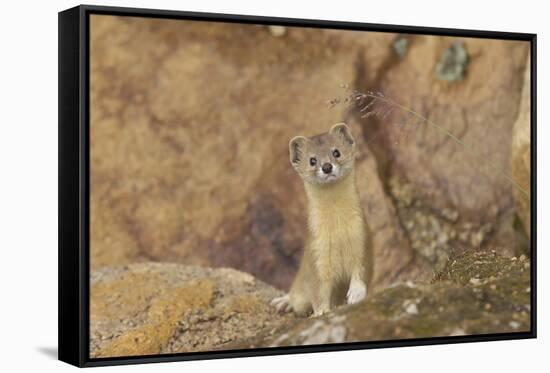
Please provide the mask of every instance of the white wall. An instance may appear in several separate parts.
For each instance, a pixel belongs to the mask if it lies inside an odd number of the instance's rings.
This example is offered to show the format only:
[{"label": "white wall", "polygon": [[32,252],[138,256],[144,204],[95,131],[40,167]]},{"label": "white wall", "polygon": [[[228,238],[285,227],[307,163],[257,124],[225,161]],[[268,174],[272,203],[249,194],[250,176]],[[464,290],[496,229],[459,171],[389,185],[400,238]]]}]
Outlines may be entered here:
[{"label": "white wall", "polygon": [[[71,369],[52,357],[57,344],[57,54],[57,12],[78,4],[72,1],[13,1],[3,1],[0,25],[0,103],[0,253],[2,266],[0,270],[0,350],[2,371],[13,372],[39,367],[42,371]],[[550,102],[548,95],[550,58],[550,23],[544,1],[478,1],[465,0],[446,2],[440,0],[428,1],[313,1],[282,0],[269,2],[236,0],[138,1],[91,1],[96,4],[257,15],[356,21],[363,22],[481,29],[538,33],[539,168],[538,226],[549,220],[548,174],[543,172],[545,162],[550,161],[550,142],[548,134],[548,109],[542,104]],[[549,335],[548,308],[549,258],[546,245],[550,245],[549,229],[538,231],[539,340],[528,340],[331,353],[134,366],[114,368],[118,371],[173,371],[183,369],[187,372],[214,372],[230,370],[249,372],[293,371],[299,369],[310,372],[340,371],[347,369],[376,372],[468,372],[486,371],[513,372],[541,371],[536,365],[548,367]]]}]

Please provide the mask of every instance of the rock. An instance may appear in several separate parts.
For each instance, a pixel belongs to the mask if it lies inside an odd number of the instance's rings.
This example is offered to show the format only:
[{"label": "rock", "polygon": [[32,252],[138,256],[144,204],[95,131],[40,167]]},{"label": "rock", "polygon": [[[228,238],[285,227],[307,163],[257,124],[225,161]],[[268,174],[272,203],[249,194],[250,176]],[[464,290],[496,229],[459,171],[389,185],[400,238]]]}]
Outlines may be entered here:
[{"label": "rock", "polygon": [[366,216],[373,238],[373,264],[370,270],[374,273],[371,286],[371,290],[389,285],[391,283],[401,279],[414,278],[420,278],[426,270],[425,266],[415,260],[415,254],[413,249],[399,220],[392,200],[386,193],[383,184],[377,175],[378,171],[378,165],[376,159],[365,144],[363,138],[357,140],[360,149],[359,160],[357,164],[357,185],[360,191],[360,195]]},{"label": "rock", "polygon": [[481,280],[478,278],[477,278],[474,277],[470,279],[469,283],[474,286],[477,286],[481,284]]},{"label": "rock", "polygon": [[504,257],[497,254],[470,250],[452,254],[444,269],[427,282],[400,282],[371,293],[365,301],[349,306],[342,306],[323,316],[298,318],[290,314],[278,314],[270,304],[272,297],[280,296],[281,292],[245,273],[227,268],[215,269],[164,263],[141,263],[118,267],[106,267],[91,273],[90,356],[96,357],[133,356],[137,355],[298,345],[303,345],[458,335],[527,331],[530,327],[530,288],[529,271],[524,270],[522,261]]},{"label": "rock", "polygon": [[[301,181],[289,165],[287,144],[290,138],[298,134],[311,135],[326,131],[331,124],[344,120],[346,110],[342,107],[328,108],[326,102],[341,93],[340,85],[355,80],[358,57],[367,49],[372,59],[382,61],[393,39],[392,34],[346,32],[285,27],[284,40],[272,37],[264,28],[252,25],[187,22],[102,16],[91,18],[91,145],[91,268],[139,261],[176,261],[191,265],[226,266],[240,269],[281,288],[288,288],[297,269],[304,242],[306,229],[305,198]],[[372,222],[381,273],[377,278],[387,284],[411,262],[412,254],[395,217],[392,205],[378,176],[376,163],[363,145],[364,158],[358,162],[362,198]],[[361,137],[359,127],[353,129]]]},{"label": "rock", "polygon": [[407,53],[408,49],[408,44],[409,44],[408,40],[405,35],[401,35],[396,38],[396,39],[393,44],[393,47],[395,51],[400,58],[404,58]]},{"label": "rock", "polygon": [[[413,288],[401,283],[378,292],[359,304],[341,307],[326,315],[313,318],[299,319],[278,327],[274,332],[262,333],[248,340],[236,341],[231,344],[231,348],[248,348],[268,346],[293,346],[308,343],[333,343],[334,330],[343,342],[376,341],[392,339],[418,338],[493,333],[505,333],[530,330],[530,320],[529,294],[519,290],[530,283],[528,272],[522,270],[520,263],[492,253],[480,252],[466,252],[452,257],[445,268],[431,280]],[[472,284],[468,281],[474,272],[479,274],[480,284]]]},{"label": "rock", "polygon": [[281,323],[294,319],[291,314],[279,315],[269,304],[270,300],[282,293],[247,274],[228,268],[212,269],[163,263],[141,263],[122,267],[108,267],[92,272],[91,281],[90,325],[91,336],[90,355],[96,357],[130,356],[217,349],[234,340],[253,337],[259,331],[268,331]]},{"label": "rock", "polygon": [[418,313],[418,308],[416,303],[408,301],[407,300],[404,304],[405,312],[410,315],[417,315]]},{"label": "rock", "polygon": [[[448,246],[470,247],[474,244],[486,248],[497,248],[500,253],[508,255],[514,252],[512,215],[515,209],[512,191],[516,189],[503,172],[509,175],[512,152],[512,136],[518,112],[525,74],[529,74],[525,58],[529,52],[529,43],[498,40],[462,39],[456,44],[457,38],[429,36],[410,36],[407,55],[400,59],[394,53],[386,55],[383,63],[376,62],[377,68],[369,68],[372,64],[370,56],[365,53],[362,73],[355,81],[353,88],[362,92],[382,92],[383,97],[412,110],[437,125],[433,126],[416,116],[387,103],[376,106],[382,111],[374,115],[363,115],[359,118],[365,139],[377,161],[380,178],[394,201],[402,226],[406,229],[414,250],[436,269],[444,263],[447,249],[437,238],[441,233],[427,228],[434,217],[448,238]],[[454,50],[451,54],[463,62],[461,47],[472,57],[463,78],[452,83],[439,80],[429,66],[435,66],[445,50]],[[473,227],[468,231],[462,230],[461,225],[467,221]],[[465,147],[449,138],[446,132],[452,133]],[[450,239],[452,232],[463,235],[464,239]],[[355,110],[364,109],[369,101],[365,100]],[[424,217],[421,222],[414,216],[417,212]],[[401,188],[395,188],[391,183],[398,184]]]},{"label": "rock", "polygon": [[459,42],[455,42],[446,49],[443,52],[436,66],[436,74],[439,79],[450,82],[454,82],[462,80],[466,72],[468,61],[468,54],[463,44]]},{"label": "rock", "polygon": [[[505,228],[512,225],[498,219],[514,209],[511,186],[493,172],[478,169],[479,159],[489,159],[497,165],[509,165],[511,133],[519,101],[528,43],[485,39],[463,39],[462,44],[472,58],[463,79],[452,84],[437,79],[432,72],[439,57],[456,39],[431,36],[407,36],[406,49],[394,34],[352,32],[287,27],[282,30],[253,25],[101,16],[91,16],[90,107],[91,176],[90,213],[91,269],[143,261],[169,261],[193,265],[237,268],[284,290],[290,286],[301,256],[306,230],[305,197],[300,179],[289,166],[287,142],[293,135],[310,135],[326,131],[331,124],[347,119],[360,143],[357,176],[363,205],[371,226],[374,243],[374,285],[380,288],[398,280],[423,279],[443,266],[454,244],[487,246],[489,242],[501,252],[511,245]],[[343,103],[341,84],[349,84],[352,88],[381,90],[403,105],[419,110],[481,152],[476,158],[431,128],[419,125],[407,141],[394,141],[401,134],[392,116],[387,121],[355,118],[345,105],[326,106],[327,101]],[[408,199],[393,194],[397,189],[389,185],[394,178],[410,194]],[[464,221],[473,224],[468,230],[459,228]],[[489,222],[492,232],[482,230]]]},{"label": "rock", "polygon": [[[518,215],[520,219],[522,228],[526,233],[528,238],[530,238],[531,232],[531,222],[530,199],[531,177],[530,161],[531,157],[531,137],[530,128],[531,124],[530,85],[530,71],[526,70],[524,76],[524,81],[517,118],[514,124],[512,146],[512,176],[523,190],[514,189],[514,199]],[[530,60],[528,57],[526,65],[530,66]]]}]

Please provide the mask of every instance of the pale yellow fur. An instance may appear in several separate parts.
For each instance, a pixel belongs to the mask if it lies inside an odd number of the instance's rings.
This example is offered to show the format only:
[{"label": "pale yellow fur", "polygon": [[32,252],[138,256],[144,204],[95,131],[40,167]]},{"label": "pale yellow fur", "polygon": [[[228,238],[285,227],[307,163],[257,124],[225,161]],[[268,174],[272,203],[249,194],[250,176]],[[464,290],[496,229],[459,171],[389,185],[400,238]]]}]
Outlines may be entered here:
[{"label": "pale yellow fur", "polygon": [[310,312],[312,307],[315,314],[322,314],[328,311],[336,305],[343,303],[350,281],[354,276],[368,284],[367,266],[368,230],[355,184],[355,174],[353,170],[346,178],[334,184],[318,186],[305,183],[305,188],[308,201],[308,228],[309,234],[300,268],[289,293],[291,306],[297,314],[306,314]]},{"label": "pale yellow fur", "polygon": [[[314,315],[320,315],[344,303],[355,303],[365,298],[372,273],[372,261],[370,243],[370,234],[361,203],[355,180],[354,160],[355,156],[355,143],[346,124],[337,124],[327,133],[309,139],[299,136],[290,141],[291,162],[302,178],[307,198],[308,226],[308,234],[300,267],[291,287],[288,295],[274,299],[273,304],[280,310],[292,310],[299,315],[307,315],[313,311]],[[318,162],[332,162],[344,172],[333,182],[327,183],[319,182],[315,177],[319,164],[309,165],[308,161],[311,156],[318,158]],[[337,148],[342,151],[337,159],[330,155]]]}]

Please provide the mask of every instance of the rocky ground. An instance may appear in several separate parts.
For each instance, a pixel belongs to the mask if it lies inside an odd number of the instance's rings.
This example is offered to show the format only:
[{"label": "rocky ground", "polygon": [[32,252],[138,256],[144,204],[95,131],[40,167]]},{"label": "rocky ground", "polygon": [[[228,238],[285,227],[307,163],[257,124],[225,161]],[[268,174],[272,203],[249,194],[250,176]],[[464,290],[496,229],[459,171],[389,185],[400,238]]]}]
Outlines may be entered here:
[{"label": "rocky ground", "polygon": [[282,293],[248,274],[231,269],[213,269],[161,263],[143,263],[94,271],[91,281],[91,357],[98,357],[279,346],[332,343],[525,331],[530,329],[530,263],[526,256],[507,258],[492,252],[469,252],[452,253],[441,272],[435,273],[431,281],[396,283],[369,296],[367,300],[356,305],[340,307],[330,314],[314,318],[297,318],[290,314],[277,314],[269,304],[270,299]]},{"label": "rocky ground", "polygon": [[212,269],[163,263],[142,263],[120,267],[103,269],[92,274],[91,283],[91,348],[90,353],[92,357],[122,356],[208,350],[222,348],[230,342],[251,338],[261,331],[266,331],[291,319],[293,315],[278,315],[269,305],[270,300],[281,292],[245,273],[226,268]]}]

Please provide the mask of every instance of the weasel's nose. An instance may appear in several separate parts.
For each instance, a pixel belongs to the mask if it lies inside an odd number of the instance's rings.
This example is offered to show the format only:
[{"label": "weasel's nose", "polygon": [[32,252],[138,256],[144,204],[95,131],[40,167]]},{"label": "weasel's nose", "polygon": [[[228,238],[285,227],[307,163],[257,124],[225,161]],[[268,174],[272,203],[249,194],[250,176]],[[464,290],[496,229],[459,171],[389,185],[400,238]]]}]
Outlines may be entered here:
[{"label": "weasel's nose", "polygon": [[324,163],[322,166],[322,171],[326,174],[330,174],[332,171],[333,167],[331,163]]}]

